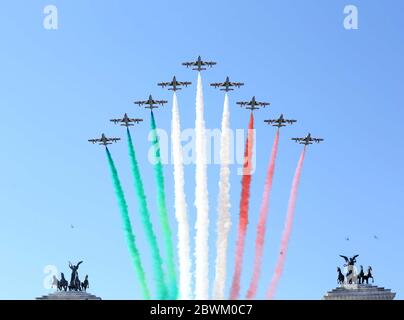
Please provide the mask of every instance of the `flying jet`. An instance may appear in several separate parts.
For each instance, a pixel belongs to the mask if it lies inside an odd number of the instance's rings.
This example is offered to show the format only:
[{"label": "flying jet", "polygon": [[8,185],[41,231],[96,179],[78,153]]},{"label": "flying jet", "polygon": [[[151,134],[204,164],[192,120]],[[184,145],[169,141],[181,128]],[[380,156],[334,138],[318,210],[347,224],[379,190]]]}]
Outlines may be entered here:
[{"label": "flying jet", "polygon": [[167,86],[172,87],[167,89],[169,90],[176,91],[178,90],[181,90],[180,86],[183,86],[188,87],[186,86],[193,84],[190,82],[179,82],[177,81],[175,76],[174,76],[171,82],[164,82],[158,83],[158,86],[160,86],[163,88],[165,88]]},{"label": "flying jet", "polygon": [[377,240],[379,239],[377,235],[374,235],[374,239]]},{"label": "flying jet", "polygon": [[251,100],[252,101],[247,101],[237,102],[241,107],[246,106],[247,106],[246,109],[254,110],[258,110],[260,106],[261,107],[265,107],[271,104],[267,102],[260,102],[256,101],[256,99],[254,95]]},{"label": "flying jet", "polygon": [[306,137],[302,138],[294,138],[290,139],[300,144],[309,145],[314,143],[312,142],[321,143],[319,142],[324,141],[324,139],[318,138],[313,138],[309,132],[308,135]]},{"label": "flying jet", "polygon": [[123,118],[121,119],[112,119],[109,121],[116,123],[114,124],[121,123],[121,126],[127,126],[125,127],[133,126],[135,122],[136,123],[140,123],[139,122],[143,121],[143,119],[137,118],[129,118],[127,114],[128,113],[125,113]]},{"label": "flying jet", "polygon": [[207,69],[203,67],[206,66],[212,67],[214,65],[216,65],[216,62],[210,61],[203,61],[199,55],[198,58],[196,61],[192,62],[185,62],[181,64],[187,67],[187,68],[191,67],[195,67],[191,69],[193,70],[202,71]]},{"label": "flying jet", "polygon": [[264,122],[275,127],[282,128],[280,127],[284,127],[288,124],[292,124],[296,122],[296,120],[292,120],[284,119],[284,117],[282,113],[278,119],[276,119],[264,120]]},{"label": "flying jet", "polygon": [[153,100],[152,95],[149,95],[149,96],[148,100],[142,101],[135,101],[134,104],[138,104],[139,106],[146,105],[145,108],[148,108],[152,110],[154,108],[158,108],[158,105],[163,105],[168,102],[165,100]]},{"label": "flying jet", "polygon": [[97,143],[99,143],[99,145],[102,145],[106,146],[113,143],[114,141],[114,143],[122,139],[118,138],[107,138],[103,133],[101,137],[102,138],[96,139],[89,139],[88,141],[94,144]]},{"label": "flying jet", "polygon": [[221,87],[222,87],[220,90],[228,92],[229,91],[234,90],[234,89],[230,87],[235,87],[239,88],[244,85],[244,83],[238,82],[232,82],[230,81],[228,76],[227,76],[225,81],[221,83],[211,83],[210,86],[212,86],[216,88]]}]

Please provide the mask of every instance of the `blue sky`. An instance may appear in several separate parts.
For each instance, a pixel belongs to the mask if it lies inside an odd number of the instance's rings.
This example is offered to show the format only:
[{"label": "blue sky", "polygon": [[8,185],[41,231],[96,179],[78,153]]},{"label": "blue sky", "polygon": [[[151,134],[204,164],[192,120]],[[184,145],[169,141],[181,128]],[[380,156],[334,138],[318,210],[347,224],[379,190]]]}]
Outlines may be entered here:
[{"label": "blue sky", "polygon": [[[26,1],[1,1],[0,36],[3,44],[0,53],[0,132],[3,154],[0,158],[0,253],[3,261],[0,265],[1,299],[30,299],[49,292],[43,288],[44,266],[53,265],[67,273],[67,261],[85,260],[79,271],[82,278],[88,272],[92,292],[106,299],[138,299],[140,294],[123,236],[119,214],[103,149],[86,142],[102,133],[124,137],[124,129],[110,125],[108,119],[127,113],[148,120],[148,113],[132,104],[133,100],[144,99],[149,93],[171,101],[171,94],[157,87],[156,82],[169,80],[174,74],[180,79],[196,82],[196,73],[181,67],[181,62],[201,56],[218,62],[218,66],[203,74],[207,128],[220,128],[223,94],[208,87],[208,83],[223,80],[226,75],[247,85],[230,95],[232,128],[246,128],[249,113],[235,106],[235,102],[252,96],[272,102],[272,107],[256,113],[257,145],[257,166],[253,181],[246,255],[242,278],[243,297],[251,277],[255,231],[269,152],[275,132],[262,121],[280,114],[297,119],[299,124],[282,131],[271,205],[262,278],[258,298],[264,298],[277,257],[292,177],[301,149],[288,139],[311,132],[326,139],[325,143],[309,149],[303,171],[291,239],[283,277],[280,281],[276,299],[317,299],[336,286],[336,267],[343,265],[339,254],[359,254],[358,263],[373,266],[376,284],[393,289],[401,299],[404,283],[400,266],[404,263],[401,247],[403,242],[402,179],[404,174],[402,144],[404,50],[402,13],[404,5],[400,0],[376,1],[210,1]],[[148,251],[138,218],[125,142],[111,147],[125,190],[145,267],[150,270]],[[147,120],[133,134],[151,211],[156,212],[156,197],[152,167],[148,161]],[[233,227],[230,234],[228,288],[232,276],[241,178],[233,165],[231,183]],[[210,253],[212,263],[215,256],[215,224],[219,166],[208,167],[211,223]],[[182,128],[194,127],[195,85],[179,93]],[[43,7],[55,4],[59,11],[59,30],[43,29]],[[346,4],[355,4],[359,11],[359,30],[345,30],[343,9]],[[194,165],[185,168],[190,221],[194,221]],[[173,207],[172,166],[167,164],[165,171],[167,198],[172,228],[176,231]],[[170,104],[155,113],[158,126],[169,131],[171,117]],[[156,213],[156,231],[160,232]]]}]

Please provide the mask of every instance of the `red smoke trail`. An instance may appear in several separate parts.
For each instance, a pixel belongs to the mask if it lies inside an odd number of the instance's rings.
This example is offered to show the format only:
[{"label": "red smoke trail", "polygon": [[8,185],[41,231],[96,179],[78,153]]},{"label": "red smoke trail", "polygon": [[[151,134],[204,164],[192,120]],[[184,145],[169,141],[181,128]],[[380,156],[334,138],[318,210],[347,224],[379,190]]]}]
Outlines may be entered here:
[{"label": "red smoke trail", "polygon": [[251,112],[245,149],[242,182],[242,187],[240,203],[240,211],[238,232],[238,236],[236,246],[235,268],[230,295],[230,299],[238,299],[240,288],[240,281],[241,275],[246,233],[248,222],[248,215],[250,194],[251,174],[252,155],[253,147],[253,142],[254,118]]},{"label": "red smoke trail", "polygon": [[292,185],[291,193],[290,195],[286,220],[282,237],[281,241],[281,245],[280,252],[278,259],[273,277],[270,284],[269,289],[267,293],[267,299],[272,299],[275,293],[277,286],[279,280],[282,274],[283,269],[286,257],[286,253],[291,232],[292,228],[293,220],[298,188],[299,183],[304,159],[305,155],[306,147],[304,147],[298,163]]},{"label": "red smoke trail", "polygon": [[263,252],[263,247],[265,238],[266,228],[266,223],[268,215],[268,211],[270,199],[270,193],[274,174],[275,164],[278,149],[279,137],[279,130],[278,128],[273,145],[271,154],[266,178],[265,183],[263,196],[260,210],[259,221],[257,227],[257,235],[255,249],[254,268],[253,275],[251,281],[250,286],[247,293],[247,299],[253,299],[256,293],[260,276],[262,260]]}]

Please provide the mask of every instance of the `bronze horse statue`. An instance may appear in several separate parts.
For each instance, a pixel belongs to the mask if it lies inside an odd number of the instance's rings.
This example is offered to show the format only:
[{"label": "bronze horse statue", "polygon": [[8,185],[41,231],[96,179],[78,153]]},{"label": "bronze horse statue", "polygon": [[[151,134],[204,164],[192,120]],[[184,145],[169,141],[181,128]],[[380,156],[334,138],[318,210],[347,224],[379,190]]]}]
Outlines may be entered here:
[{"label": "bronze horse statue", "polygon": [[369,265],[367,274],[362,277],[362,282],[363,284],[365,280],[366,282],[367,285],[368,283],[370,278],[372,279],[372,283],[374,283],[374,279],[372,273],[372,267],[370,266]]},{"label": "bronze horse statue", "polygon": [[363,268],[362,264],[360,267],[360,271],[358,275],[358,283],[361,284],[362,284],[364,280],[363,279],[365,276],[363,269]]},{"label": "bronze horse statue", "polygon": [[65,273],[61,273],[61,280],[59,282],[58,288],[61,292],[62,290],[67,291],[68,285],[68,281],[65,279],[64,274]]},{"label": "bronze horse statue", "polygon": [[366,275],[363,270],[363,266],[360,266],[360,272],[358,276],[359,282],[357,283],[362,284],[364,284],[366,280],[366,284],[368,284],[370,278],[372,279],[372,283],[374,283],[374,279],[372,273],[372,267],[370,266],[368,267],[368,271]]},{"label": "bronze horse statue", "polygon": [[337,270],[338,274],[337,283],[342,285],[343,284],[344,284],[345,277],[342,273],[340,268],[338,266]]},{"label": "bronze horse statue", "polygon": [[86,291],[87,287],[88,289],[89,287],[88,275],[86,275],[85,279],[82,283],[81,281],[81,289],[84,291]]}]

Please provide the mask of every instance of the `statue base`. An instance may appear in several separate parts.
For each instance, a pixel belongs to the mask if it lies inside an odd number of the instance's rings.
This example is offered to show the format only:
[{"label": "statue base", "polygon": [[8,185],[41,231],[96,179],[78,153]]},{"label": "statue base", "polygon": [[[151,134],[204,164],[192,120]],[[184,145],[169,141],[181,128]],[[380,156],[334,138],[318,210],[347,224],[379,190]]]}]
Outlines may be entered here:
[{"label": "statue base", "polygon": [[328,292],[323,298],[323,300],[394,300],[396,293],[391,292],[391,290],[371,285],[363,284],[345,284]]},{"label": "statue base", "polygon": [[36,300],[102,300],[101,298],[84,291],[58,291],[53,293],[39,297],[36,298]]}]

